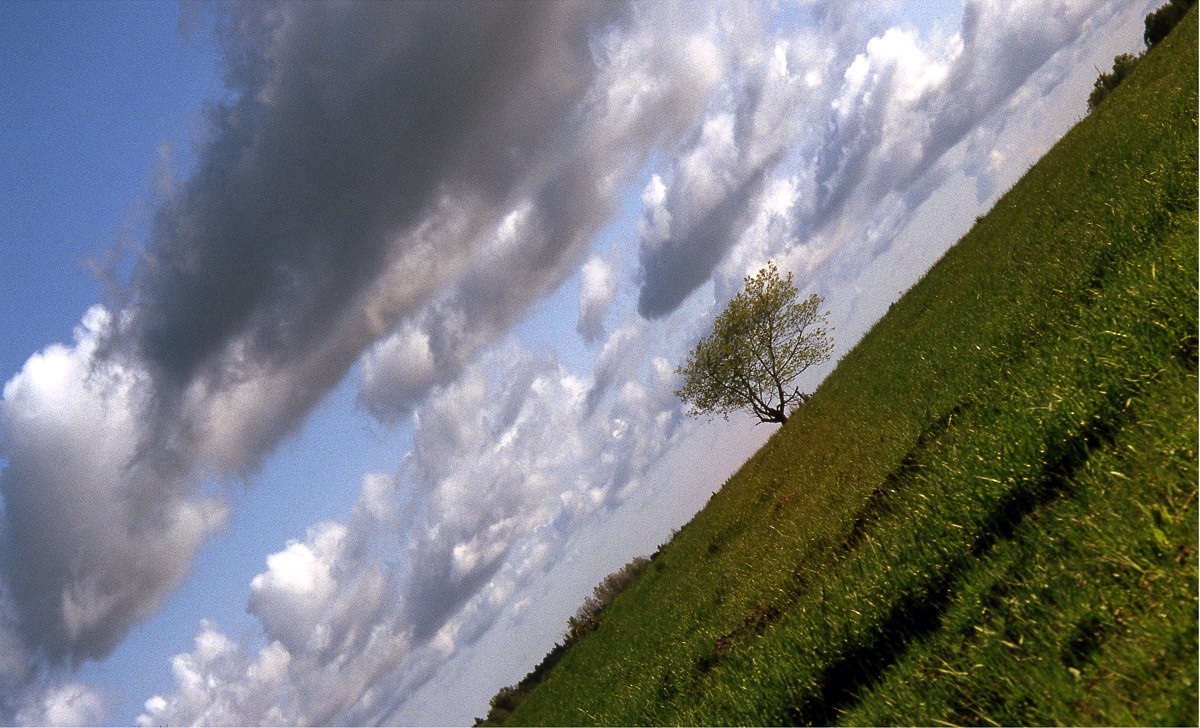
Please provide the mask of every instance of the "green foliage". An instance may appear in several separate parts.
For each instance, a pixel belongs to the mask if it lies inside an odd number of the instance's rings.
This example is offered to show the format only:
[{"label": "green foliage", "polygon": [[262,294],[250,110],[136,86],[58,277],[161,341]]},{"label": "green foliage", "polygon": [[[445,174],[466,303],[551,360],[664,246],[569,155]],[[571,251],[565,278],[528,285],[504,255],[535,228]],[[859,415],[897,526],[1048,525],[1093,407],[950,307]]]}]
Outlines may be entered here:
[{"label": "green foliage", "polygon": [[[1195,0],[1172,0],[1151,13],[1145,19],[1144,41],[1148,49],[1156,45],[1167,36],[1195,3]],[[1144,54],[1135,55],[1125,53],[1115,56],[1112,71],[1107,73],[1100,73],[1088,98],[1088,112],[1092,111],[1132,72]]]},{"label": "green foliage", "polygon": [[774,263],[769,260],[767,266],[756,275],[745,277],[745,287],[715,319],[712,332],[700,341],[677,372],[684,377],[684,385],[675,394],[691,406],[688,413],[692,415],[719,414],[726,417],[734,411],[749,410],[763,422],[787,423],[790,408],[807,400],[808,395],[791,385],[796,377],[809,367],[827,360],[834,346],[824,326],[827,316],[818,310],[824,299],[814,294],[800,301],[790,272],[782,279]]},{"label": "green foliage", "polygon": [[618,595],[626,589],[650,562],[650,558],[638,556],[618,570],[606,576],[593,590],[593,594],[587,597],[574,616],[568,619],[567,643],[575,642],[580,636],[598,627],[601,614]]},{"label": "green foliage", "polygon": [[1144,57],[1118,94],[1064,137],[850,352],[807,403],[661,551],[655,560],[605,611],[601,624],[567,649],[507,719],[514,724],[1197,724],[1197,303],[1197,28],[1195,11]]},{"label": "green foliage", "polygon": [[1148,15],[1145,20],[1144,42],[1149,49],[1163,40],[1186,14],[1189,9],[1195,4],[1195,0],[1172,0]]},{"label": "green foliage", "polygon": [[1108,94],[1120,84],[1138,64],[1141,57],[1126,53],[1115,56],[1112,71],[1107,73],[1101,73],[1095,82],[1093,90],[1088,99],[1088,108],[1091,112],[1106,98]]},{"label": "green foliage", "polygon": [[654,557],[638,556],[616,571],[606,576],[593,589],[593,594],[587,597],[574,616],[568,619],[568,627],[562,643],[557,643],[537,667],[515,685],[502,687],[491,699],[489,712],[485,719],[476,719],[475,726],[500,725],[540,682],[545,674],[556,664],[568,648],[584,635],[598,627],[603,612],[619,594],[623,592],[652,561]]},{"label": "green foliage", "polygon": [[485,718],[476,718],[474,726],[494,726],[501,725],[531,691],[540,683],[543,678],[561,659],[570,645],[567,643],[557,643],[536,667],[515,685],[502,687],[492,698],[489,703],[489,712]]}]

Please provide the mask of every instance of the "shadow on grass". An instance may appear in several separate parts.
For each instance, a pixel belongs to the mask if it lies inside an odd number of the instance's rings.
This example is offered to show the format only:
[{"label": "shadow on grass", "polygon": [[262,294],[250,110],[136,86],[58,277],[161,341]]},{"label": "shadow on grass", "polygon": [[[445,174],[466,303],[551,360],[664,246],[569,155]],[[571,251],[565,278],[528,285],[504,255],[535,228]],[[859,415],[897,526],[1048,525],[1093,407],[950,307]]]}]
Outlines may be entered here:
[{"label": "shadow on grass", "polygon": [[[955,588],[968,571],[1000,541],[1012,538],[1023,521],[1054,500],[1072,494],[1074,476],[1085,466],[1092,452],[1111,443],[1127,418],[1120,404],[1130,393],[1112,393],[1099,405],[1099,416],[1072,432],[1048,436],[1040,477],[1023,483],[1013,483],[981,518],[980,534],[963,555],[900,596],[879,624],[870,641],[852,647],[819,674],[817,691],[805,697],[787,713],[787,723],[805,725],[834,725],[842,714],[855,706],[865,692],[881,680],[888,668],[902,658],[909,648],[941,629],[943,619],[954,600]],[[942,434],[951,418],[944,417],[932,438],[924,438],[888,479],[893,493],[919,470],[917,451]],[[1101,630],[1081,629],[1071,658],[1084,659],[1097,648],[1103,635]],[[884,507],[882,501],[868,503],[847,540],[850,549],[863,537],[877,510]]]}]

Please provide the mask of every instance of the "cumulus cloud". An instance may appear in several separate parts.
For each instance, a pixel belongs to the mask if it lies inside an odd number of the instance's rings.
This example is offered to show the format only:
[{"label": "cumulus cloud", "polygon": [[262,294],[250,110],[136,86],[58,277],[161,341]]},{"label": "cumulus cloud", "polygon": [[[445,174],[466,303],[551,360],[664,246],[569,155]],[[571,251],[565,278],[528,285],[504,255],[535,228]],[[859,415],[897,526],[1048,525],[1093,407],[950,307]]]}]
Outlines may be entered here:
[{"label": "cumulus cloud", "polygon": [[43,651],[53,661],[74,663],[106,655],[132,625],[152,614],[182,578],[203,540],[224,523],[226,512],[223,503],[195,495],[185,475],[141,457],[140,425],[150,404],[143,399],[146,372],[118,361],[98,359],[97,349],[114,323],[111,313],[96,306],[83,318],[73,347],[53,346],[30,358],[21,372],[5,385],[0,414],[8,465],[0,474],[0,491],[4,495],[3,568],[17,618],[27,642]]},{"label": "cumulus cloud", "polygon": [[[703,35],[703,13],[688,17],[664,7],[582,3],[537,7],[524,3],[490,3],[455,9],[439,3],[290,5],[250,3],[224,7],[218,20],[229,94],[208,109],[208,133],[190,177],[166,186],[139,263],[120,298],[123,308],[91,312],[74,347],[54,346],[35,356],[4,390],[4,573],[26,647],[61,665],[104,656],[178,584],[204,538],[224,521],[223,504],[194,495],[199,479],[248,474],[290,432],[375,340],[392,333],[365,361],[364,402],[383,418],[406,413],[435,385],[444,385],[576,269],[596,231],[615,210],[617,185],[636,169],[649,149],[686,129],[717,79]],[[691,39],[677,47],[651,41],[664,18]]]},{"label": "cumulus cloud", "polygon": [[[624,500],[667,446],[681,419],[671,389],[674,374],[662,357],[608,376],[603,391],[551,358],[539,358],[511,343],[466,370],[415,412],[414,447],[399,472],[366,477],[356,511],[346,523],[321,523],[267,559],[267,570],[251,581],[248,607],[259,621],[265,646],[256,650],[233,641],[212,624],[203,624],[194,650],[173,659],[176,692],[148,699],[140,723],[367,723],[385,720],[454,653],[475,641],[507,607],[517,588],[546,566],[553,545],[562,543],[584,518]],[[651,349],[657,333],[627,328],[605,350],[634,346]]]},{"label": "cumulus cloud", "polygon": [[[746,247],[755,247],[765,255],[789,258],[806,277],[836,253],[833,276],[853,276],[888,248],[913,212],[950,173],[943,162],[946,152],[971,138],[1059,51],[1120,10],[1117,3],[1093,0],[1011,3],[971,0],[965,4],[959,33],[922,39],[915,31],[888,26],[887,19],[864,7],[857,28],[847,26],[848,13],[814,9],[814,26],[780,33],[773,46],[743,54],[723,105],[712,108],[700,132],[645,197],[639,257],[642,281],[638,308],[645,317],[665,316],[715,273],[738,282],[746,265],[728,265],[730,257],[747,259]],[[787,180],[794,184],[795,204],[764,250],[762,231],[753,229],[771,200],[771,187]],[[966,169],[985,169],[992,150],[973,148]]]},{"label": "cumulus cloud", "polygon": [[67,683],[48,687],[33,702],[16,713],[15,723],[26,725],[55,726],[73,726],[94,725],[102,722],[106,709],[106,700],[88,686],[77,683]]}]

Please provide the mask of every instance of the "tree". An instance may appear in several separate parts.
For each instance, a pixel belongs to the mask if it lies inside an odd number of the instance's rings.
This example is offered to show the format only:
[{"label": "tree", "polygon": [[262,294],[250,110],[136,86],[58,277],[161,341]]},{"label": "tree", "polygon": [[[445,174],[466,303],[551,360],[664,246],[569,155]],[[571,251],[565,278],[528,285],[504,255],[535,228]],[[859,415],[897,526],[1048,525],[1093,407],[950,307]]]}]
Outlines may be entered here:
[{"label": "tree", "polygon": [[719,414],[727,418],[734,411],[749,410],[763,422],[786,423],[790,406],[804,403],[809,397],[791,384],[808,367],[828,360],[834,346],[825,326],[828,314],[818,312],[824,299],[814,294],[800,301],[790,273],[782,279],[774,263],[770,261],[757,275],[745,277],[745,287],[715,319],[712,332],[699,342],[676,373],[684,376],[684,385],[674,393],[690,406],[688,415]]}]

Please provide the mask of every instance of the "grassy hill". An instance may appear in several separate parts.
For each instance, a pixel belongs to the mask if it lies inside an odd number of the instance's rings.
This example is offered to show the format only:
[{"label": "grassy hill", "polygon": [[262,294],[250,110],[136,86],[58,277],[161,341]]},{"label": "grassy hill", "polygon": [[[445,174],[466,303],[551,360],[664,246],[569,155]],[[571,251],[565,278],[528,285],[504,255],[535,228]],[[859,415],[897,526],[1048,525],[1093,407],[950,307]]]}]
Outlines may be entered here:
[{"label": "grassy hill", "polygon": [[1197,724],[1197,24],[1195,11],[1037,165],[850,352],[810,400],[655,557],[601,615],[600,626],[570,645],[506,719],[513,724]]}]

